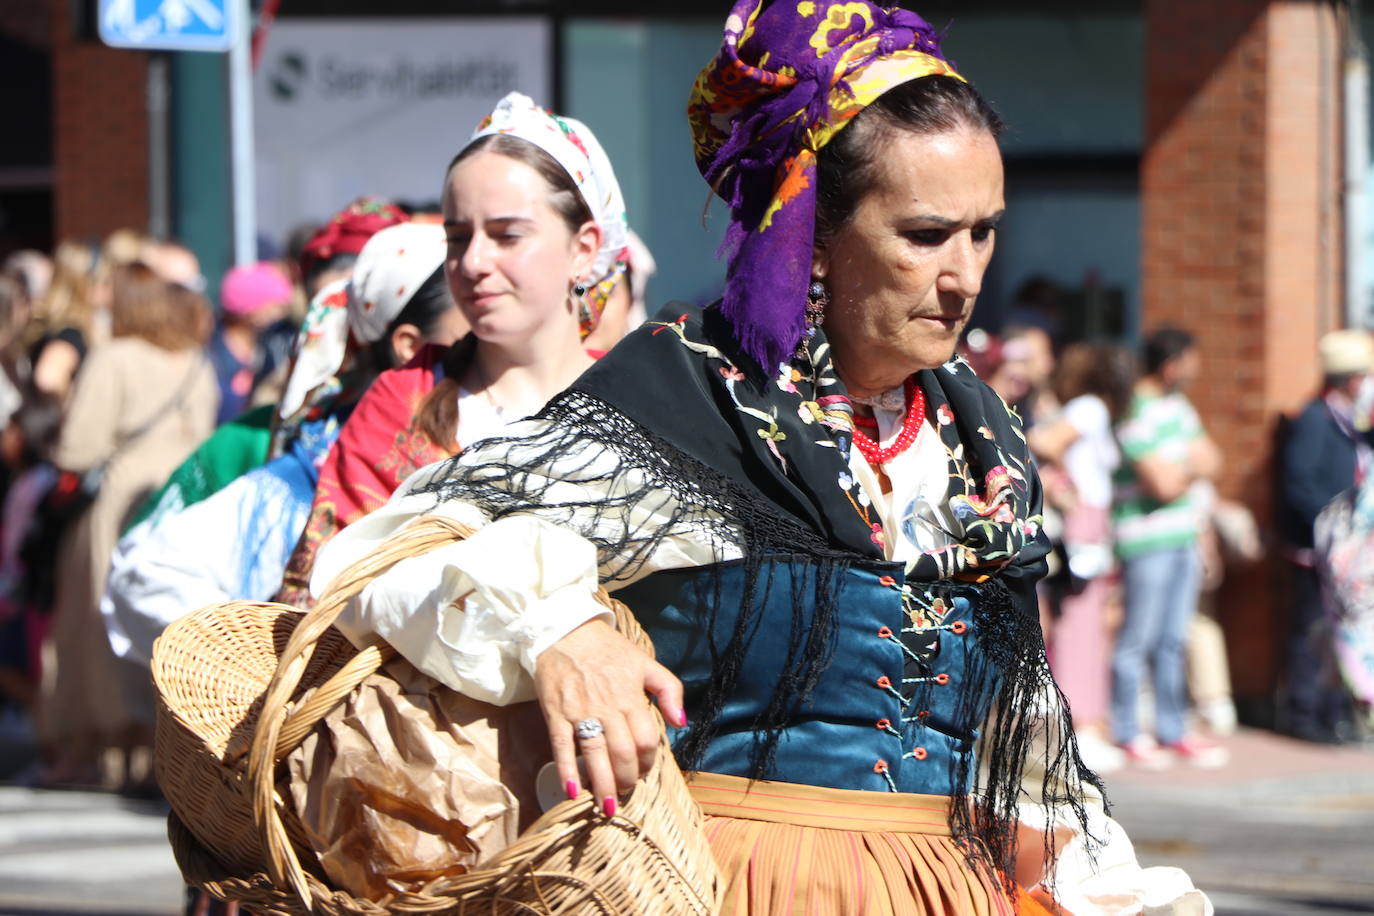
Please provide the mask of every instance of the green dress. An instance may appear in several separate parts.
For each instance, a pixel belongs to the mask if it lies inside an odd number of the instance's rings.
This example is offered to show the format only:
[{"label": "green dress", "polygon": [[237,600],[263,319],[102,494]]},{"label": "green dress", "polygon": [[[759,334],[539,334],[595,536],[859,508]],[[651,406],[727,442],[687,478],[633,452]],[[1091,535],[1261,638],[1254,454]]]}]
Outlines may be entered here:
[{"label": "green dress", "polygon": [[166,513],[177,511],[206,499],[243,474],[265,462],[269,447],[274,404],[252,409],[223,425],[177,468],[162,487],[146,499],[124,528],[124,534],[145,520],[159,518]]}]

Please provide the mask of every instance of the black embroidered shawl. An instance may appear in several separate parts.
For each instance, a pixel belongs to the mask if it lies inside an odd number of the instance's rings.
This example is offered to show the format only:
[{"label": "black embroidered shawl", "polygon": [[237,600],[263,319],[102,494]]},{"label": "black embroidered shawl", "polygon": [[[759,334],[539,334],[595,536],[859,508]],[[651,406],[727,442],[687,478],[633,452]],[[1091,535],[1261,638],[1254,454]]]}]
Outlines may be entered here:
[{"label": "black embroidered shawl", "polygon": [[[663,539],[686,534],[719,547],[734,545],[756,572],[763,557],[784,557],[816,567],[815,592],[795,599],[809,603],[813,625],[804,629],[795,615],[785,676],[757,725],[759,741],[751,772],[766,779],[778,732],[834,657],[835,576],[854,562],[882,562],[885,531],[848,466],[853,429],[851,404],[832,366],[824,334],[816,333],[803,357],[766,375],[740,355],[719,312],[676,304],[627,338],[538,414],[547,423],[534,435],[511,435],[476,444],[421,483],[420,490],[473,503],[494,519],[527,511],[574,528],[597,544],[607,583],[631,579]],[[1035,584],[1043,574],[1047,542],[1040,530],[1040,488],[1017,416],[959,360],[916,376],[949,460],[949,505],[959,524],[952,546],[924,554],[907,571],[908,583],[962,582],[976,584],[982,597],[976,607],[985,650],[1000,670],[995,714],[982,734],[983,774],[972,773],[973,753],[959,755],[960,776],[974,777],[973,805],[956,805],[953,826],[972,857],[988,859],[1008,875],[1013,861],[1021,774],[1030,753],[1045,754],[1044,803],[1069,804],[1086,832],[1081,783],[1101,784],[1078,758],[1069,716],[1045,716],[1045,703],[1064,704],[1049,672],[1039,628]],[[712,725],[735,680],[747,616],[742,614],[734,642],[713,648],[713,682],[702,708],[687,710],[695,726],[677,754],[688,770],[714,734]],[[552,499],[551,489],[567,481],[584,484],[588,499],[568,499],[566,486]],[[650,510],[661,522],[652,529],[635,526]],[[768,587],[754,578],[747,590]]]}]

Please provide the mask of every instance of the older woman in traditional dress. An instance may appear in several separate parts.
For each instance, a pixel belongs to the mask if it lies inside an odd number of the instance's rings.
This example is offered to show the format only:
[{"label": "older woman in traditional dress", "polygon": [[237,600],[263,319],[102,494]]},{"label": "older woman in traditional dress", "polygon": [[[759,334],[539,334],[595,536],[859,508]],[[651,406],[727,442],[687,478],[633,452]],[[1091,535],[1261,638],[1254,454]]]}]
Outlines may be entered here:
[{"label": "older woman in traditional dress", "polygon": [[[455,689],[495,704],[538,698],[568,796],[590,789],[608,817],[651,760],[659,729],[644,694],[662,710],[729,887],[724,913],[998,914],[1033,905],[1016,891],[1015,852],[1023,770],[1029,760],[1066,822],[1086,832],[1084,798],[1095,779],[1079,762],[1040,639],[1034,585],[1044,571],[1039,487],[1018,418],[952,354],[979,292],[1004,206],[998,117],[941,54],[936,33],[919,15],[865,3],[740,1],[727,21],[723,49],[695,81],[689,111],[701,173],[731,207],[729,277],[722,300],[705,309],[677,304],[626,339],[534,417],[410,478],[388,505],[344,530],[319,556],[316,589],[420,513],[436,513],[478,528],[470,539],[400,562],[361,593],[338,623],[360,644],[384,638],[421,669]],[[631,608],[654,641],[656,662],[617,634],[594,594],[600,583]],[[483,231],[453,238],[449,271],[460,269]],[[559,279],[574,298],[581,280],[569,271]]]}]

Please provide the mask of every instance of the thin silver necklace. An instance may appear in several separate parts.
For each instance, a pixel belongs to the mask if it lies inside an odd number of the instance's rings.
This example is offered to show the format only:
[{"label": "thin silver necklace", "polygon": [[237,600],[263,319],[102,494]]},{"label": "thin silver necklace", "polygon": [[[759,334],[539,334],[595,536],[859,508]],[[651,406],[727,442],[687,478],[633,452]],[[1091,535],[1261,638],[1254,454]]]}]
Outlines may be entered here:
[{"label": "thin silver necklace", "polygon": [[500,418],[504,419],[504,410],[493,398],[490,386],[481,367],[480,360],[474,354],[473,367],[486,400]]}]

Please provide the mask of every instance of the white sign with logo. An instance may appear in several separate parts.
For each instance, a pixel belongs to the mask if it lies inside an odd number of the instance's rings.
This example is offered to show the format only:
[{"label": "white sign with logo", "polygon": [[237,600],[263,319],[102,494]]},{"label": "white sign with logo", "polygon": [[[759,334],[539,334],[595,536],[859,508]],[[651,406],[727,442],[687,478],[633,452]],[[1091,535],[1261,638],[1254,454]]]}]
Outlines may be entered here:
[{"label": "white sign with logo", "polygon": [[420,206],[438,201],[445,167],[498,99],[511,90],[523,91],[545,106],[551,104],[551,29],[547,19],[534,17],[454,18],[442,19],[346,19],[277,20],[272,26],[254,82],[258,224],[260,231],[280,240],[302,222],[323,221],[356,197],[370,193]]}]

